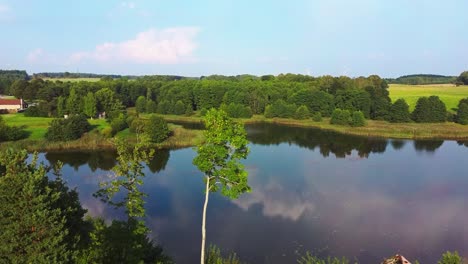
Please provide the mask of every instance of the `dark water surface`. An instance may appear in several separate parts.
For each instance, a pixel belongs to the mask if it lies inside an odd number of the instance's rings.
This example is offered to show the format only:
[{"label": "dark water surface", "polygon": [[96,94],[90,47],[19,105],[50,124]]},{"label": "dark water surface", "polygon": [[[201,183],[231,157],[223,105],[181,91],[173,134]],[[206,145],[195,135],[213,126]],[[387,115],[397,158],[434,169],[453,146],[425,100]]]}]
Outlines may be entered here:
[{"label": "dark water surface", "polygon": [[[383,257],[399,253],[412,260],[417,259],[422,263],[435,263],[445,250],[458,250],[461,255],[468,257],[468,143],[449,141],[408,141],[361,138],[317,130],[264,124],[247,126],[251,152],[245,163],[249,171],[249,182],[253,190],[233,202],[217,194],[210,196],[207,219],[208,242],[236,252],[246,261],[253,263],[296,263],[297,253],[310,250],[319,255],[346,256],[364,263],[380,263]],[[204,196],[202,176],[192,164],[195,153],[191,148],[171,151],[159,151],[157,156],[145,170],[147,175],[143,189],[149,196],[146,204],[148,225],[153,231],[152,235],[178,263],[197,263],[199,254],[201,214]],[[97,190],[99,181],[106,178],[115,162],[115,154],[111,152],[68,152],[41,154],[51,163],[61,160],[65,163],[64,177],[71,187],[77,187],[82,204],[94,216],[100,216],[108,220],[123,218],[121,212],[107,206],[91,195]]]}]

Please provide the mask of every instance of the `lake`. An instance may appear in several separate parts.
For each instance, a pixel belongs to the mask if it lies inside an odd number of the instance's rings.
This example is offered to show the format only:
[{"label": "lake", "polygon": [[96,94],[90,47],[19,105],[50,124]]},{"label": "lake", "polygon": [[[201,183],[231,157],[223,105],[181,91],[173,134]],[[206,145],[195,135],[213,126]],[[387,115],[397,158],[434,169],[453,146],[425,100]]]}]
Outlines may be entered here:
[{"label": "lake", "polygon": [[[247,125],[251,151],[246,163],[252,192],[232,201],[217,194],[211,194],[207,216],[207,244],[213,243],[228,251],[234,251],[245,261],[252,263],[296,263],[299,254],[309,250],[320,256],[344,256],[365,263],[379,263],[383,259],[399,252],[411,260],[417,259],[422,263],[435,263],[446,250],[458,250],[461,255],[468,257],[468,142],[434,140],[430,141],[391,140],[342,135],[315,129],[280,126],[271,124]],[[152,235],[178,263],[198,263],[201,237],[201,215],[204,198],[204,187],[201,174],[192,163],[195,153],[190,147],[185,149],[158,151],[156,157],[145,169],[146,177],[143,189],[148,195],[146,200],[147,224],[152,231]],[[123,218],[122,210],[114,210],[91,195],[98,190],[98,182],[106,178],[115,162],[115,153],[103,152],[88,152],[42,153],[39,158],[52,164],[60,160],[64,161],[63,174],[70,187],[77,187],[83,206],[94,216],[99,216],[109,221]]]}]

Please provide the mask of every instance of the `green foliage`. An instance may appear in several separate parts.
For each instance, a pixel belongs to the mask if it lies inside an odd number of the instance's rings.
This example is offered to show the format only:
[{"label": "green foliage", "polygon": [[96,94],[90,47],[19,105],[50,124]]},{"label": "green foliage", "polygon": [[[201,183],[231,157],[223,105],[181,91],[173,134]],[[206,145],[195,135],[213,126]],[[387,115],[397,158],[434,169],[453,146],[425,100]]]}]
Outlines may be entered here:
[{"label": "green foliage", "polygon": [[306,105],[300,105],[302,106],[298,107],[295,113],[294,118],[300,120],[304,120],[309,118],[310,116],[310,112]]},{"label": "green foliage", "polygon": [[334,257],[328,257],[324,259],[313,255],[309,252],[305,252],[307,253],[305,255],[300,257],[297,261],[297,263],[302,264],[349,264],[350,262],[349,260],[344,257],[340,258]]},{"label": "green foliage", "polygon": [[266,118],[280,117],[283,118],[291,118],[295,115],[296,109],[296,105],[294,104],[287,104],[284,100],[280,99],[276,100],[273,104],[269,105],[265,108],[265,112],[264,114]]},{"label": "green foliage", "polygon": [[91,126],[85,116],[81,115],[74,115],[66,119],[53,119],[45,135],[47,140],[52,141],[66,141],[79,139],[82,135],[90,130]]},{"label": "green foliage", "polygon": [[169,263],[173,263],[171,259],[163,254],[162,248],[154,244],[154,242],[149,240],[145,233],[136,233],[135,230],[139,228],[139,224],[136,220],[122,221],[118,221],[114,220],[109,226],[105,224],[104,219],[88,219],[92,226],[91,235],[91,242],[89,248],[81,252],[76,262],[81,264],[94,263],[110,264],[119,263],[159,263],[164,264]]},{"label": "green foliage", "polygon": [[395,123],[401,123],[410,122],[411,120],[411,115],[409,111],[409,106],[404,99],[397,99],[392,105],[390,109],[390,116],[389,121]]},{"label": "green foliage", "polygon": [[15,141],[26,138],[28,135],[26,131],[25,131],[23,127],[12,126],[8,126],[5,122],[1,116],[0,117],[0,142],[7,141]]},{"label": "green foliage", "polygon": [[64,116],[66,113],[66,101],[64,97],[63,96],[59,96],[57,99],[57,116],[60,117],[64,117]]},{"label": "green foliage", "polygon": [[313,114],[312,119],[313,121],[317,122],[321,122],[323,120],[322,116],[320,112],[317,112]]},{"label": "green foliage", "polygon": [[146,105],[146,112],[149,113],[156,113],[157,111],[157,104],[152,100],[147,100]]},{"label": "green foliage", "polygon": [[151,115],[148,122],[145,127],[145,133],[148,137],[151,143],[160,143],[162,142],[169,137],[170,133],[167,123],[164,119],[160,117],[155,115]]},{"label": "green foliage", "polygon": [[363,112],[364,116],[368,119],[370,117],[371,103],[371,99],[370,95],[367,91],[360,89],[347,89],[345,90],[339,90],[336,95],[335,100],[335,107],[344,110],[355,111],[359,111]]},{"label": "green foliage", "polygon": [[[65,263],[70,262],[75,252],[75,247],[78,237],[69,236],[70,232],[67,227],[71,228],[72,221],[67,217],[67,213],[73,213],[73,208],[69,207],[69,202],[61,201],[63,197],[57,187],[49,183],[46,173],[47,169],[43,166],[37,164],[37,155],[30,165],[26,165],[27,151],[17,152],[9,149],[0,153],[0,165],[5,166],[5,172],[0,174],[0,225],[3,229],[0,233],[0,256],[4,263]],[[79,218],[80,211],[74,216]],[[78,197],[73,195],[72,200]]]},{"label": "green foliage", "polygon": [[186,108],[184,104],[181,100],[178,100],[175,105],[174,108],[173,114],[174,113],[176,115],[181,115],[185,114]]},{"label": "green foliage", "polygon": [[191,116],[194,112],[191,104],[188,104],[186,107],[185,114],[184,112],[185,116]]},{"label": "green foliage", "polygon": [[77,95],[75,89],[72,88],[70,91],[70,94],[66,100],[66,109],[67,113],[73,115],[82,113],[82,109],[83,109],[82,105],[82,101],[78,94]]},{"label": "green foliage", "polygon": [[126,120],[126,118],[124,114],[120,114],[118,117],[111,120],[110,123],[112,130],[112,134],[114,135],[120,131],[121,131],[127,128],[128,126]]},{"label": "green foliage", "polygon": [[84,99],[83,113],[88,117],[90,118],[94,118],[97,114],[97,101],[93,93],[91,92],[89,92]]},{"label": "green foliage", "polygon": [[172,114],[173,112],[173,108],[172,104],[168,101],[167,100],[163,100],[161,101],[160,101],[157,107],[157,113],[162,114]]},{"label": "green foliage", "polygon": [[42,109],[37,106],[29,106],[24,112],[24,116],[29,117],[48,117],[48,113],[47,111],[43,111],[43,109]]},{"label": "green foliage", "polygon": [[241,194],[245,192],[249,192],[250,188],[247,183],[247,172],[239,161],[246,158],[249,152],[247,145],[246,133],[242,124],[235,122],[228,118],[227,114],[222,111],[211,109],[208,112],[204,120],[206,129],[205,134],[205,143],[197,147],[197,155],[193,161],[200,171],[204,173],[209,183],[210,187],[209,191],[216,193],[220,187],[222,194],[230,198],[236,198]]},{"label": "green foliage", "polygon": [[444,103],[436,96],[431,96],[429,97],[422,97],[418,99],[415,109],[412,114],[412,118],[415,122],[422,123],[427,123],[446,122],[446,107]]},{"label": "green foliage", "polygon": [[331,124],[341,125],[346,126],[351,124],[351,112],[348,110],[343,110],[338,108],[333,111],[330,121]]},{"label": "green foliage", "polygon": [[438,264],[462,264],[462,259],[456,251],[452,253],[452,252],[447,251],[447,252],[443,254],[442,258],[436,263]]},{"label": "green foliage", "polygon": [[139,96],[136,101],[135,106],[137,114],[138,113],[142,113],[146,112],[147,105],[147,101],[145,97],[143,96]]},{"label": "green foliage", "polygon": [[468,125],[468,98],[466,98],[461,100],[460,101],[458,105],[457,112],[457,113],[455,118],[457,123],[463,124],[464,125]]},{"label": "green foliage", "polygon": [[208,264],[240,264],[242,263],[236,254],[237,253],[230,253],[227,257],[223,257],[220,249],[214,245],[210,245],[206,259],[205,263]]},{"label": "green foliage", "polygon": [[227,113],[229,117],[236,118],[251,118],[252,116],[252,112],[250,108],[250,107],[237,103],[231,103],[228,105],[221,105],[221,109]]},{"label": "green foliage", "polygon": [[443,84],[452,83],[455,81],[456,77],[450,76],[436,75],[426,74],[419,74],[415,75],[408,75],[399,77],[396,79],[389,79],[390,83],[404,84],[413,85],[434,84]]},{"label": "green foliage", "polygon": [[352,115],[351,126],[356,127],[361,127],[366,125],[366,120],[363,113],[360,111],[356,111],[352,113]]},{"label": "green foliage", "polygon": [[461,73],[457,79],[457,81],[461,84],[468,85],[468,71],[465,71]]}]

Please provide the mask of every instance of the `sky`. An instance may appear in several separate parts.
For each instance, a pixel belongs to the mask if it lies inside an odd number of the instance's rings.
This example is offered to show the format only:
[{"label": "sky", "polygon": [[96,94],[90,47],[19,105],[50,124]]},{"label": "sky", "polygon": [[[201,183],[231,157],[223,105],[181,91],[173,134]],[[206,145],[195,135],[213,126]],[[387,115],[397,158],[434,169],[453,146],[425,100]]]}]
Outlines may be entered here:
[{"label": "sky", "polygon": [[291,0],[287,1],[267,0],[141,0],[120,1],[102,0],[65,1],[61,0],[0,0],[0,69],[23,69],[29,73],[48,72],[76,72],[141,75],[150,74],[167,74],[189,76],[220,74],[228,75],[249,74],[257,75],[287,73],[309,74],[314,76],[329,75],[367,76],[375,73],[383,77],[397,77],[401,75],[423,73],[458,75],[468,68],[468,0]]}]

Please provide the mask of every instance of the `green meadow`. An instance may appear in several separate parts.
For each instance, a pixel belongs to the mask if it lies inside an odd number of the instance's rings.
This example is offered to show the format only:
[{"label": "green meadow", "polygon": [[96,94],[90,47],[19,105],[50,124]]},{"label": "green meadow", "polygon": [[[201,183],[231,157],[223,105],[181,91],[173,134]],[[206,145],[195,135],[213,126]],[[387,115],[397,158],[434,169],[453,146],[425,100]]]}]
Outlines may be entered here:
[{"label": "green meadow", "polygon": [[451,84],[431,85],[412,85],[390,84],[389,89],[390,96],[393,102],[400,98],[404,98],[410,107],[410,111],[414,110],[417,100],[421,97],[427,97],[433,95],[439,96],[440,99],[446,104],[447,110],[451,110],[457,107],[460,100],[468,97],[468,86],[461,86],[457,87]]}]

